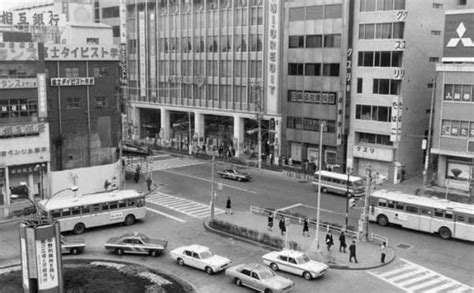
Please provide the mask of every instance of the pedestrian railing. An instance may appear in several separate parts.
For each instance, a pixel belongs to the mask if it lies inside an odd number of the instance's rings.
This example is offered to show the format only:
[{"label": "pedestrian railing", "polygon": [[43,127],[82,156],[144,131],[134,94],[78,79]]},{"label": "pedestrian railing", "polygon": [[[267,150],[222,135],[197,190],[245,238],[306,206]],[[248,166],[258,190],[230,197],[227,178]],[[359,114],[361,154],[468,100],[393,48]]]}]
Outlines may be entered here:
[{"label": "pedestrian railing", "polygon": [[370,239],[368,240],[372,241],[376,241],[380,243],[378,244],[381,244],[385,242],[388,247],[388,239],[385,237],[384,237],[381,235],[374,233],[370,233]]},{"label": "pedestrian railing", "polygon": [[[259,215],[268,217],[272,213],[274,220],[278,220],[284,217],[284,218],[289,219],[290,223],[298,225],[303,225],[305,218],[286,213],[285,211],[281,211],[273,209],[265,208],[254,206],[250,206],[250,212]],[[358,231],[347,230],[342,227],[333,225],[326,223],[322,223],[320,220],[319,226],[321,231],[330,230],[334,232],[339,233],[343,231],[347,237],[352,238],[359,238]],[[316,225],[316,220],[312,218],[308,218],[309,225],[315,229]]]}]

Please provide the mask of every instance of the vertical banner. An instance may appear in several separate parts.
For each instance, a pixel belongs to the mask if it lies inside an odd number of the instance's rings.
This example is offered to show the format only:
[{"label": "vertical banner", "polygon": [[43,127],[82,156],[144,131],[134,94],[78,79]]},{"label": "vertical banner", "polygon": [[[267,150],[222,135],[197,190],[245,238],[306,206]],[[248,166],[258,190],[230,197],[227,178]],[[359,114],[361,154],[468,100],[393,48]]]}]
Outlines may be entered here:
[{"label": "vertical banner", "polygon": [[44,73],[38,73],[37,76],[37,81],[38,101],[38,117],[41,118],[46,118],[47,116],[47,106],[46,85],[46,74]]},{"label": "vertical banner", "polygon": [[267,101],[267,105],[271,105],[271,107],[276,109],[276,104],[278,100],[278,96],[279,56],[279,52],[280,34],[279,30],[280,16],[280,9],[281,4],[280,0],[269,0],[267,41],[268,39],[267,56],[267,66],[268,66],[266,79],[267,78],[266,84],[267,88],[266,93]]},{"label": "vertical banner", "polygon": [[399,141],[401,132],[402,122],[403,102],[401,96],[395,96],[393,99],[391,112],[391,130],[390,141],[395,142]]},{"label": "vertical banner", "polygon": [[149,34],[150,38],[149,45],[149,54],[150,58],[149,69],[149,80],[150,84],[149,88],[151,89],[151,97],[157,97],[156,87],[157,89],[156,80],[157,79],[156,72],[156,31],[155,27],[156,27],[155,13],[151,12],[149,16]]},{"label": "vertical banner", "polygon": [[337,140],[336,144],[339,145],[341,145],[342,141],[343,125],[343,115],[344,99],[342,95],[338,93],[339,97],[337,99],[336,110],[337,108],[337,115],[336,128]]},{"label": "vertical banner", "polygon": [[[119,81],[121,85],[126,85],[128,81],[128,77],[127,54],[127,43],[126,34],[127,30],[126,19],[126,9],[125,0],[120,0],[120,41],[119,62],[119,66],[120,72]],[[126,91],[123,91],[124,96]]]},{"label": "vertical banner", "polygon": [[139,15],[139,63],[140,85],[140,96],[142,97],[146,97],[146,44],[145,21],[145,12],[140,10]]}]

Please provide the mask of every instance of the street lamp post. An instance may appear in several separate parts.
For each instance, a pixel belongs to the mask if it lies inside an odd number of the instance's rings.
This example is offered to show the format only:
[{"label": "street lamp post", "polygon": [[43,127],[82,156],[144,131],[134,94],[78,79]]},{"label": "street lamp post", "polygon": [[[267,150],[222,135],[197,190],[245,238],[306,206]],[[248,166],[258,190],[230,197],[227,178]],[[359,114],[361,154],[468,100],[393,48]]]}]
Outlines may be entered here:
[{"label": "street lamp post", "polygon": [[345,226],[346,230],[348,226],[348,222],[349,204],[350,200],[352,196],[351,195],[349,188],[350,181],[350,177],[352,170],[350,167],[347,167],[346,173],[347,172],[346,191],[346,202],[345,221]]},{"label": "street lamp post", "polygon": [[370,165],[366,168],[368,177],[367,180],[367,184],[365,198],[364,211],[363,216],[364,214],[363,223],[363,238],[365,241],[369,241],[369,201],[371,189],[372,172],[372,168]]},{"label": "street lamp post", "polygon": [[316,227],[315,240],[315,247],[317,252],[319,252],[319,234],[320,216],[320,212],[321,190],[321,174],[322,158],[322,154],[323,132],[324,124],[322,121],[320,124],[319,150],[318,167],[319,170],[318,175],[318,182],[317,205]]},{"label": "street lamp post", "polygon": [[43,164],[38,164],[35,166],[35,170],[39,172],[40,180],[40,186],[39,195],[41,199],[44,199],[44,172],[45,164],[41,163]]},{"label": "street lamp post", "polygon": [[211,179],[212,177],[211,186],[211,192],[210,211],[210,221],[211,223],[214,219],[215,211],[214,212],[215,206],[214,208],[215,202],[214,186],[215,182],[215,152],[213,152],[212,157],[212,170]]}]

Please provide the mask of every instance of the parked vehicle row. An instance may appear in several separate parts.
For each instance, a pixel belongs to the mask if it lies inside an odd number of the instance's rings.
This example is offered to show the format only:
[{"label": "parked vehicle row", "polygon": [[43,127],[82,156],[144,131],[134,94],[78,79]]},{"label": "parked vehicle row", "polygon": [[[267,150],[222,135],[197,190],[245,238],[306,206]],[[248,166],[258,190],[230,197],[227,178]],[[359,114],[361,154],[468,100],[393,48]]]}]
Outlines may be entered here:
[{"label": "parked vehicle row", "polygon": [[[232,282],[239,286],[244,286],[260,292],[287,292],[294,288],[295,284],[292,280],[278,275],[275,271],[284,271],[302,277],[307,280],[311,280],[321,277],[327,272],[328,268],[326,264],[312,260],[303,252],[286,249],[270,252],[262,256],[263,264],[253,263],[232,265],[232,261],[228,258],[213,253],[209,247],[197,244],[193,244],[175,248],[169,252],[170,257],[181,266],[189,266],[204,271],[210,275],[224,271],[226,276],[232,277]],[[104,245],[105,249],[119,255],[127,253],[134,254],[144,254],[156,257],[166,249],[168,241],[160,239],[152,239],[141,233],[127,233],[117,237],[111,237]],[[85,246],[84,241],[78,238],[72,239],[61,237],[62,251],[74,254],[82,252]]]}]

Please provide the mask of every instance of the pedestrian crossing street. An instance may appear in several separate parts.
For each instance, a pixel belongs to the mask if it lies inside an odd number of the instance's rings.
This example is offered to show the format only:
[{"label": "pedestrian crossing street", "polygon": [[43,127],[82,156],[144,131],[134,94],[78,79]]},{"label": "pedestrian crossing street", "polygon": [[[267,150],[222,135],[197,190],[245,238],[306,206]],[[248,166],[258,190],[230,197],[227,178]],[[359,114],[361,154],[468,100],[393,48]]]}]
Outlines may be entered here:
[{"label": "pedestrian crossing street", "polygon": [[474,289],[473,288],[421,266],[404,259],[401,259],[400,263],[395,267],[390,268],[388,271],[386,267],[367,272],[376,277],[397,287],[405,292],[419,292],[442,293],[448,292],[461,293],[474,293]]},{"label": "pedestrian crossing street", "polygon": [[155,156],[147,157],[147,160],[133,159],[127,159],[126,169],[127,171],[134,172],[136,169],[137,164],[140,164],[142,174],[151,171],[165,170],[168,169],[177,168],[195,165],[204,164],[205,162],[201,160],[187,158],[185,157],[170,157],[167,155],[159,155]]},{"label": "pedestrian crossing street", "polygon": [[[195,218],[202,219],[210,216],[210,206],[194,201],[170,195],[157,191],[156,191],[146,197],[146,202],[156,204],[189,216]],[[215,208],[215,215],[221,214],[225,213],[224,209]]]}]

